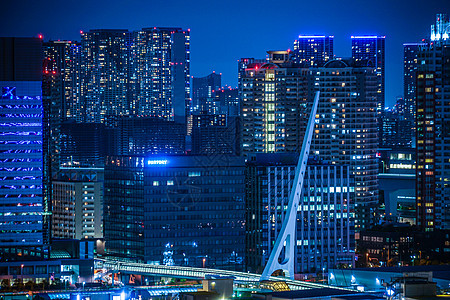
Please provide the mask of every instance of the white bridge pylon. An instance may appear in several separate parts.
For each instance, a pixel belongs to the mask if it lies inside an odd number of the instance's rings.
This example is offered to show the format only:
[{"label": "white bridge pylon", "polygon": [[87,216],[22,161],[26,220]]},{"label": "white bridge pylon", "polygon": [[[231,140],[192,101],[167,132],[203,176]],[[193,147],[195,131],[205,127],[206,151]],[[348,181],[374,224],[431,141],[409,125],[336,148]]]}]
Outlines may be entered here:
[{"label": "white bridge pylon", "polygon": [[[260,278],[260,281],[269,280],[270,276],[277,270],[283,270],[289,278],[294,279],[294,260],[295,256],[294,252],[296,244],[295,238],[297,211],[302,190],[311,143],[313,131],[315,126],[315,122],[320,92],[316,92],[302,146],[289,199],[288,205],[281,230],[279,232],[274,246],[272,249],[269,259]],[[284,259],[280,262],[278,261],[280,254],[285,246]]]}]

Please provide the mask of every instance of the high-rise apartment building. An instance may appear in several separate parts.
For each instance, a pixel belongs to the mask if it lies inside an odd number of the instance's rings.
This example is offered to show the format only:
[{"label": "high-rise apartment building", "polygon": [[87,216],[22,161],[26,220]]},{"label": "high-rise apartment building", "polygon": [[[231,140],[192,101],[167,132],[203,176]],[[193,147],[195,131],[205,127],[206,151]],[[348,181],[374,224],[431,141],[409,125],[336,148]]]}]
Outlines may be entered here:
[{"label": "high-rise apartment building", "polygon": [[240,118],[233,116],[228,116],[223,114],[219,115],[200,114],[198,115],[193,115],[192,118],[192,154],[203,155],[219,154],[240,155],[241,151],[240,142],[241,125]]},{"label": "high-rise apartment building", "polygon": [[294,42],[293,60],[298,63],[303,63],[306,67],[321,66],[328,61],[334,59],[333,46],[334,36],[306,35],[300,35]]},{"label": "high-rise apartment building", "polygon": [[216,74],[215,72],[203,77],[198,77],[200,78],[193,77],[192,82],[192,110],[194,113],[205,112],[211,114],[216,114],[220,113],[220,106],[215,104],[215,92],[221,88],[221,74]]},{"label": "high-rise apartment building", "polygon": [[48,202],[53,202],[51,198],[53,194],[51,190],[52,188],[51,179],[57,175],[61,161],[60,137],[61,135],[61,124],[67,117],[68,108],[80,102],[81,96],[81,90],[80,45],[69,41],[51,41],[43,44],[43,59],[42,90],[44,113],[43,118],[45,130],[43,132],[44,162],[43,168],[44,174],[44,188],[47,192]]},{"label": "high-rise apartment building", "polygon": [[[378,167],[376,155],[378,145],[377,124],[377,78],[374,69],[354,60],[334,60],[327,63],[324,67],[310,69],[311,75],[310,80],[310,92],[320,91],[320,96],[317,113],[318,117],[316,121],[311,147],[311,154],[315,155],[324,161],[340,165],[349,166],[351,175],[355,181],[355,227],[358,231],[374,224],[376,215],[375,209],[378,203]],[[313,99],[313,93],[308,98]]]},{"label": "high-rise apartment building", "polygon": [[370,62],[370,65],[374,67],[378,85],[377,90],[377,100],[378,98],[377,110],[378,114],[380,117],[385,107],[385,36],[352,36],[352,58],[358,61],[366,61]]},{"label": "high-rise apartment building", "polygon": [[84,108],[83,113],[85,122],[104,123],[108,123],[117,116],[127,115],[131,114],[134,100],[129,97],[129,88],[131,81],[131,33],[127,30],[99,29],[86,32],[81,32],[82,62],[82,78],[83,94],[82,99]]},{"label": "high-rise apartment building", "polygon": [[[354,265],[354,215],[353,211],[354,203],[354,183],[350,176],[349,167],[330,164],[310,159],[305,173],[304,184],[297,211],[295,266],[296,273],[309,273],[337,267],[348,267]],[[283,222],[297,165],[298,154],[290,153],[248,155],[246,174],[246,207],[247,211],[246,228],[246,262],[248,271],[260,272],[267,262]]]},{"label": "high-rise apartment building", "polygon": [[450,229],[450,109],[450,58],[450,23],[447,14],[437,14],[436,22],[431,29],[431,44],[421,47],[418,56],[417,86],[416,95],[416,145],[417,157],[416,180],[417,225],[426,230],[443,229]]},{"label": "high-rise apartment building", "polygon": [[308,69],[302,69],[296,64],[289,60],[289,51],[268,51],[269,59],[264,63],[260,62],[244,64],[239,81],[239,92],[242,100],[241,107],[241,114],[243,122],[242,145],[244,154],[255,152],[298,152],[301,146],[308,117],[307,104]]},{"label": "high-rise apartment building", "polygon": [[136,100],[132,105],[132,115],[137,116],[157,117],[185,124],[190,108],[190,32],[181,28],[161,27],[151,27],[133,32],[133,44],[131,48],[132,58],[132,71],[133,87],[131,93],[131,97]]}]

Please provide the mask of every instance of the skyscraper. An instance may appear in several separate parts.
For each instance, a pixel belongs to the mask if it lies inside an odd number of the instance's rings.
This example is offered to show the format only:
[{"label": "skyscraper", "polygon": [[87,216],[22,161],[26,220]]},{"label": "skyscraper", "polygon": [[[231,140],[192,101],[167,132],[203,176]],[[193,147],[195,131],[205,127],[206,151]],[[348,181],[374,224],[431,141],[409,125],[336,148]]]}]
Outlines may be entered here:
[{"label": "skyscraper", "polygon": [[244,65],[239,82],[241,101],[241,113],[243,124],[242,145],[244,154],[255,152],[297,152],[301,146],[306,126],[307,114],[307,103],[308,69],[303,69],[296,64],[289,60],[289,51],[268,51],[269,58],[266,63],[253,63]]},{"label": "skyscraper", "polygon": [[133,32],[133,39],[132,54],[133,58],[132,77],[135,82],[131,97],[136,100],[131,107],[133,115],[140,116],[158,117],[184,124],[189,113],[190,89],[190,32],[181,28],[161,27],[152,27]]},{"label": "skyscraper", "polygon": [[127,30],[99,29],[81,33],[82,59],[82,85],[84,90],[82,100],[85,108],[82,112],[84,115],[84,122],[108,123],[116,116],[129,115],[132,108],[132,104],[128,94],[130,79],[131,56],[130,53],[131,33]]},{"label": "skyscraper", "polygon": [[[311,146],[311,154],[316,155],[320,159],[334,164],[350,166],[349,170],[355,181],[355,230],[361,230],[374,224],[376,215],[376,209],[378,202],[378,182],[377,178],[378,168],[376,153],[378,145],[377,124],[377,79],[374,69],[366,66],[359,61],[347,60],[334,60],[327,63],[323,67],[310,69],[311,75],[310,92],[320,91],[320,98],[317,113],[319,117],[316,123]],[[313,97],[312,93],[309,97]]]},{"label": "skyscraper", "polygon": [[416,100],[416,120],[417,124],[416,141],[417,157],[416,180],[417,224],[426,230],[443,229],[450,229],[450,109],[450,68],[448,63],[450,59],[450,23],[447,14],[437,14],[436,22],[431,29],[431,44],[421,47],[418,56],[418,62]]},{"label": "skyscraper", "polygon": [[103,238],[103,186],[104,168],[96,168],[63,167],[60,171],[59,175],[52,183],[53,187],[52,224],[52,235],[56,238],[76,239],[99,238]]},{"label": "skyscraper", "polygon": [[334,36],[305,35],[300,35],[294,42],[293,60],[298,63],[304,63],[305,67],[316,66],[320,66],[329,60],[334,58],[333,50],[333,46]]},{"label": "skyscraper", "polygon": [[43,128],[42,80],[42,40],[37,38],[0,38],[0,56],[3,60],[0,66],[0,87],[2,91],[0,102],[0,178],[1,183],[0,196],[0,225],[2,229],[0,233],[0,260],[14,260],[18,258],[41,257],[49,256],[44,246],[50,241],[50,209],[46,192],[43,186],[43,132]]},{"label": "skyscraper", "polygon": [[61,124],[66,118],[67,107],[71,107],[75,104],[80,102],[81,94],[80,61],[79,57],[80,51],[80,46],[76,43],[69,41],[51,41],[43,44],[43,53],[44,57],[43,62],[42,90],[44,113],[43,117],[44,125],[43,137],[44,157],[44,187],[48,192],[49,202],[52,202],[52,188],[51,179],[56,176],[59,170],[61,149],[60,148]]},{"label": "skyscraper", "polygon": [[365,60],[370,61],[376,72],[378,86],[377,91],[377,98],[378,99],[377,110],[378,114],[380,117],[385,107],[385,36],[352,36],[352,58],[358,61]]}]

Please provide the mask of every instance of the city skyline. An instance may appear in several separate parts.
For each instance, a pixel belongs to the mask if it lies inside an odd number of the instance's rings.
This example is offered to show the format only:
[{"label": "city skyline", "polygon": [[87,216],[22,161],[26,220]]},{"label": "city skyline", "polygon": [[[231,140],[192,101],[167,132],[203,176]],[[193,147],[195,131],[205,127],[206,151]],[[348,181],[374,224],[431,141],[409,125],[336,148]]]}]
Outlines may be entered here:
[{"label": "city skyline", "polygon": [[[403,43],[418,42],[429,35],[429,27],[433,22],[434,14],[450,10],[450,2],[436,1],[406,1],[400,0],[393,4],[384,0],[362,5],[355,0],[337,1],[327,1],[318,7],[311,2],[286,2],[287,9],[281,8],[278,14],[269,17],[263,12],[273,4],[266,1],[247,1],[243,3],[232,1],[225,6],[220,3],[211,3],[204,1],[187,2],[175,1],[168,5],[161,1],[149,3],[135,1],[125,6],[118,2],[96,2],[95,7],[92,3],[82,1],[72,6],[69,13],[66,5],[55,1],[46,1],[42,4],[29,1],[17,3],[7,2],[0,14],[3,21],[0,27],[0,36],[37,36],[42,33],[44,40],[81,40],[80,31],[87,31],[93,29],[122,29],[136,30],[140,28],[152,26],[174,26],[191,29],[191,75],[198,77],[206,76],[213,71],[223,74],[222,83],[233,87],[237,85],[237,60],[242,57],[265,57],[265,51],[260,49],[281,50],[293,49],[294,40],[301,34],[335,35],[335,54],[339,57],[351,57],[351,35],[386,35],[386,106],[392,106],[395,102],[395,97],[403,95],[402,75],[403,71]],[[202,18],[192,18],[197,14],[201,14]],[[96,7],[104,7],[100,12]],[[20,14],[11,13],[20,10]],[[282,14],[283,18],[275,17]]]}]

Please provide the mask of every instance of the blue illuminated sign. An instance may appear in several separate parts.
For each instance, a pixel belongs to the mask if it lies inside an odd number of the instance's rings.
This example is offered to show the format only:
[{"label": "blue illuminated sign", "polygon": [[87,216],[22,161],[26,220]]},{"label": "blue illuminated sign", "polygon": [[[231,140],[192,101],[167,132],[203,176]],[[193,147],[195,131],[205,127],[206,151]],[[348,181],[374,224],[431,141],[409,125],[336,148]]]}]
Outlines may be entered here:
[{"label": "blue illuminated sign", "polygon": [[168,164],[168,160],[164,160],[158,159],[160,160],[148,160],[147,163],[149,165],[164,165]]}]

